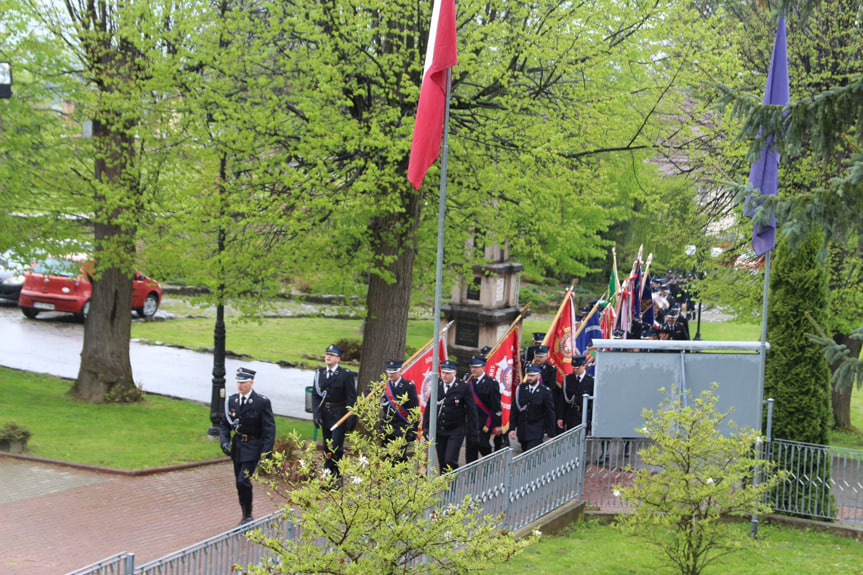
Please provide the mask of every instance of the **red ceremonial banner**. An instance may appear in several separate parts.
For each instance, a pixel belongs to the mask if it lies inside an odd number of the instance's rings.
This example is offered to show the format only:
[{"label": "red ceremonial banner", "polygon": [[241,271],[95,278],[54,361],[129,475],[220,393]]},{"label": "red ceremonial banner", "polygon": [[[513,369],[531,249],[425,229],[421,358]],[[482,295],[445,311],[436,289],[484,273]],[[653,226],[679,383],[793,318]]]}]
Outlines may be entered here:
[{"label": "red ceremonial banner", "polygon": [[564,303],[559,314],[549,329],[546,338],[549,349],[548,362],[557,368],[557,385],[562,386],[565,376],[572,373],[572,367],[571,362],[575,346],[574,339],[574,332],[576,325],[574,303],[571,292],[567,292],[567,299]]},{"label": "red ceremonial banner", "polygon": [[[426,404],[430,393],[431,376],[433,369],[433,345],[429,345],[427,349],[408,366],[403,369],[402,377],[407,380],[411,381],[415,384],[420,405],[421,412],[424,413]],[[440,342],[439,361],[442,362],[448,359],[447,352],[446,337],[440,337]]]},{"label": "red ceremonial banner", "polygon": [[511,332],[487,359],[486,368],[487,373],[499,382],[500,386],[502,410],[502,429],[507,432],[509,428],[510,410],[513,392],[520,382],[521,367],[520,362],[520,354],[521,326],[517,325]]},{"label": "red ceremonial banner", "polygon": [[424,72],[417,112],[408,169],[408,178],[416,189],[420,188],[428,168],[433,164],[440,154],[446,108],[448,104],[446,97],[447,87],[447,70],[457,64],[456,13],[455,0],[435,0],[429,34]]}]

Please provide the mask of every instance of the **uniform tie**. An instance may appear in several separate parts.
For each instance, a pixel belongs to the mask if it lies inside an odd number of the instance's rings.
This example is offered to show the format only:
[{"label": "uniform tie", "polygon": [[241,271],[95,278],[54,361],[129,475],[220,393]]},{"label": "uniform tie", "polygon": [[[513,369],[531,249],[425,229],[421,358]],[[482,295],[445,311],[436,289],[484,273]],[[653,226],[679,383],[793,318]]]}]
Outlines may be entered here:
[{"label": "uniform tie", "polygon": [[241,399],[241,407],[245,405],[246,401],[246,397],[244,396],[242,396]]},{"label": "uniform tie", "polygon": [[450,386],[449,384],[445,384],[444,387],[444,395],[447,395],[449,390]]},{"label": "uniform tie", "polygon": [[327,370],[327,379],[330,379],[332,377],[333,373],[333,371],[331,370]]}]

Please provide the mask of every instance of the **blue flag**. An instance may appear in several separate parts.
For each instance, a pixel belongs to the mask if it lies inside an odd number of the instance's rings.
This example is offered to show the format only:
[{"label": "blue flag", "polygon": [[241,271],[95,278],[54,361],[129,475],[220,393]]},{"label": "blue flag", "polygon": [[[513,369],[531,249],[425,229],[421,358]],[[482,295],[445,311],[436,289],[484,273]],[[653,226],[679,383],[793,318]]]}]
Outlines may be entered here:
[{"label": "blue flag", "polygon": [[[587,354],[591,346],[591,339],[601,339],[603,336],[602,329],[600,325],[600,314],[598,311],[592,315],[576,338],[576,345],[577,351],[574,351],[575,354]],[[591,362],[587,370],[590,375],[594,375],[595,368],[595,364]]]},{"label": "blue flag", "polygon": [[[790,95],[786,40],[786,25],[784,16],[780,16],[767,81],[763,103],[767,105],[785,106],[789,101]],[[778,170],[780,158],[779,153],[774,149],[771,136],[762,152],[759,160],[751,166],[749,181],[753,188],[759,190],[762,196],[769,195],[774,196],[778,195]],[[769,224],[763,225],[754,224],[752,244],[754,250],[759,257],[775,247],[776,220],[773,216]],[[751,218],[760,202],[749,197],[743,214]]]}]

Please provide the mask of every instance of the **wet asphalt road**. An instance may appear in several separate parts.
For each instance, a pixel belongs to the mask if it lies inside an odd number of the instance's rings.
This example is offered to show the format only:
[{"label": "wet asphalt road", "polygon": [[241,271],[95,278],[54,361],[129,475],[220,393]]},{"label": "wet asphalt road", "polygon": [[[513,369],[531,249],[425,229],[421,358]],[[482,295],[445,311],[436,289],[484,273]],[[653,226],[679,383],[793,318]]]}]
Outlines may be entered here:
[{"label": "wet asphalt road", "polygon": [[[77,377],[83,340],[83,326],[67,314],[44,312],[34,319],[26,319],[16,305],[0,300],[0,365],[13,368],[73,379]],[[206,404],[210,404],[213,361],[213,354],[131,342],[130,355],[135,382],[147,392],[197,401]],[[258,371],[254,389],[270,398],[275,414],[310,420],[312,415],[305,413],[305,387],[312,384],[313,371],[281,367],[272,363],[236,360],[228,358],[226,364],[228,394],[236,391],[231,375],[242,365]]]}]

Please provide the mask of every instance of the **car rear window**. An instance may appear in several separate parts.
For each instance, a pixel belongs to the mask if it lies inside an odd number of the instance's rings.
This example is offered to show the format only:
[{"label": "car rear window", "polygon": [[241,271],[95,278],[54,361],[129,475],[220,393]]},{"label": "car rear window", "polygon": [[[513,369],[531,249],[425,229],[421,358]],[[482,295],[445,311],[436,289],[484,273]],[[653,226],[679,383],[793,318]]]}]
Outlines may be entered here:
[{"label": "car rear window", "polygon": [[81,264],[78,262],[64,259],[48,258],[47,259],[38,261],[33,268],[33,272],[45,275],[50,275],[68,277],[78,277]]}]

